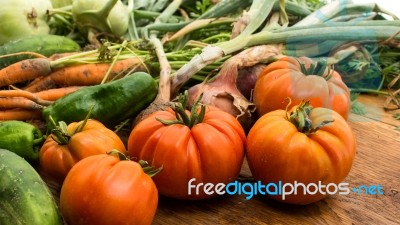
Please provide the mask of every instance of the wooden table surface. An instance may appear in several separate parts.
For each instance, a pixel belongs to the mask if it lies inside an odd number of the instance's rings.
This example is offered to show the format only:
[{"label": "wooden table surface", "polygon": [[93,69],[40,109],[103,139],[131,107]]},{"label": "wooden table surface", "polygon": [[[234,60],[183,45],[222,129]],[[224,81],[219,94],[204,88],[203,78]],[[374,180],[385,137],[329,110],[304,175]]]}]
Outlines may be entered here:
[{"label": "wooden table surface", "polygon": [[[384,97],[370,96],[360,96],[358,100],[366,106],[367,114],[363,116],[352,114],[349,120],[357,139],[357,154],[351,172],[345,180],[352,187],[357,187],[361,185],[381,185],[384,191],[384,195],[375,195],[357,194],[352,192],[348,195],[334,195],[311,205],[303,206],[296,206],[279,203],[264,197],[255,197],[247,201],[244,195],[240,196],[236,195],[232,196],[227,195],[200,201],[182,201],[160,197],[159,206],[153,224],[155,225],[188,224],[294,224],[400,224],[400,131],[396,131],[395,127],[400,126],[400,121],[394,119],[392,115],[400,112],[400,110],[387,112],[383,110]],[[242,167],[241,175],[251,175],[246,162]]]},{"label": "wooden table surface", "polygon": [[[357,194],[352,192],[348,195],[333,195],[316,203],[305,206],[298,206],[279,203],[264,196],[256,196],[247,201],[244,195],[229,195],[219,196],[211,199],[196,201],[184,201],[160,197],[158,209],[152,225],[195,224],[231,224],[242,224],[247,225],[260,224],[375,224],[389,225],[394,224],[400,224],[400,132],[394,129],[400,125],[400,120],[394,120],[393,115],[400,112],[400,110],[387,112],[383,110],[384,97],[370,96],[360,96],[358,100],[366,106],[367,114],[363,116],[352,114],[349,120],[357,138],[357,154],[352,169],[344,182],[348,182],[350,188],[362,185],[381,185],[384,191],[384,195],[375,195]],[[60,186],[48,182],[57,201]],[[245,162],[241,171],[243,176],[252,176],[246,162]]]}]

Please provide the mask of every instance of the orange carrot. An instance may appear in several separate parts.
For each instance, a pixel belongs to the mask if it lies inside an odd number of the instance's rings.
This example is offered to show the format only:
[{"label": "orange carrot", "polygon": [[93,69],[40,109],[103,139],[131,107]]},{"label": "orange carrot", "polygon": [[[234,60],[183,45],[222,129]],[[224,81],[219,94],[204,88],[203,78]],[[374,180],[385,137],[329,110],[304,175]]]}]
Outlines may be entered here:
[{"label": "orange carrot", "polygon": [[[100,84],[107,72],[110,66],[110,63],[97,63],[95,64],[85,64],[65,67],[60,69],[56,70],[50,74],[51,79],[59,86],[65,87],[66,86],[86,86]],[[132,67],[140,65],[141,61],[137,58],[129,58],[123,60],[117,61],[114,65],[108,77],[108,81],[125,72],[129,72]]]},{"label": "orange carrot", "polygon": [[85,86],[70,86],[72,87],[67,87],[51,89],[46,90],[38,92],[35,93],[35,95],[41,99],[50,101],[54,101],[66,95],[84,87]]},{"label": "orange carrot", "polygon": [[15,53],[14,53],[3,55],[0,56],[0,60],[2,58],[12,57],[15,56],[26,55],[30,55],[36,58],[45,58],[47,57],[43,55],[35,52],[17,52]]},{"label": "orange carrot", "polygon": [[54,102],[52,101],[44,100],[39,97],[33,93],[23,90],[17,89],[19,90],[0,90],[0,97],[22,97],[30,100],[38,104],[45,106],[49,105]]},{"label": "orange carrot", "polygon": [[56,85],[49,76],[42,76],[44,77],[39,77],[30,82],[23,90],[25,90],[31,92],[37,92],[49,89],[55,88],[57,87]]},{"label": "orange carrot", "polygon": [[36,58],[34,59],[28,59],[17,62],[6,67],[0,70],[0,87],[34,79],[38,77],[43,76],[50,74],[51,70],[50,60],[46,58]]},{"label": "orange carrot", "polygon": [[36,110],[18,109],[14,109],[12,110],[8,110],[0,111],[0,121],[3,120],[29,120],[42,119],[42,115],[40,110]]},{"label": "orange carrot", "polygon": [[[108,71],[110,67],[111,63],[95,63],[91,64],[82,64],[66,66],[58,69],[56,69],[47,76],[33,81],[23,89],[30,92],[36,92],[48,89],[57,87],[80,86],[88,86],[93,85],[100,84]],[[107,80],[109,81],[116,78],[118,76],[122,76],[130,72],[135,71],[145,71],[141,59],[135,57],[116,61],[111,69]]]},{"label": "orange carrot", "polygon": [[36,103],[32,101],[25,98],[17,97],[13,98],[0,98],[0,108],[7,109],[21,108],[24,109],[32,109],[36,110],[43,109],[43,106]]}]

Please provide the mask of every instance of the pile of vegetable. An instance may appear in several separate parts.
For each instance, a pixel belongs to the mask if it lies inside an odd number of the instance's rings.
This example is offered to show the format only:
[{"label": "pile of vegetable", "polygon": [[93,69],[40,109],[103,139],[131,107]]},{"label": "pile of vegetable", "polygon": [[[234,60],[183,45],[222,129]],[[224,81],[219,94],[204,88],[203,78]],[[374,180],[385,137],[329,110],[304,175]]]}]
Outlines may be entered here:
[{"label": "pile of vegetable", "polygon": [[[356,138],[348,123],[349,113],[363,113],[363,105],[357,102],[357,96],[362,93],[385,95],[387,99],[384,109],[400,109],[400,23],[397,16],[375,4],[355,4],[350,0],[328,2],[311,0],[170,0],[4,0],[0,9],[0,152],[0,171],[4,171],[0,181],[0,195],[3,199],[0,204],[0,224],[24,223],[29,219],[30,224],[79,224],[151,224],[156,212],[159,194],[171,198],[195,200],[215,197],[203,192],[193,195],[188,192],[188,182],[195,177],[195,183],[227,184],[239,179],[242,162],[246,159],[253,175],[252,182],[341,183],[350,172],[356,151]],[[287,199],[271,196],[276,200],[291,204],[312,204],[328,195],[287,195]],[[46,179],[57,183],[61,189],[51,195]],[[304,174],[315,174],[312,180]]]}]

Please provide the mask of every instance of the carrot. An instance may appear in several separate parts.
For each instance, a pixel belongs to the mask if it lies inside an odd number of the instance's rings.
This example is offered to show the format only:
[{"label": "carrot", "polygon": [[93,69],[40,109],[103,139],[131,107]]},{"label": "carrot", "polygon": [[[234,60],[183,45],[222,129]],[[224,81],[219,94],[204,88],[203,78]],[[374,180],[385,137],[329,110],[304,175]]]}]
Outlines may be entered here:
[{"label": "carrot", "polygon": [[7,109],[21,108],[24,109],[35,109],[33,110],[43,109],[43,106],[36,103],[32,101],[25,98],[17,97],[13,98],[0,98],[0,108]]},{"label": "carrot", "polygon": [[35,93],[35,95],[41,99],[50,101],[54,101],[66,95],[84,87],[85,86],[70,86],[72,87],[67,87],[51,89],[46,90],[38,92]]},{"label": "carrot", "polygon": [[0,59],[3,58],[11,57],[15,56],[24,55],[30,55],[37,58],[45,58],[47,57],[43,55],[35,52],[15,52],[17,53],[13,53],[0,56]]},{"label": "carrot", "polygon": [[0,87],[34,79],[38,77],[43,76],[50,74],[51,70],[50,60],[46,58],[36,58],[34,59],[29,59],[20,61],[10,65],[0,70]]},{"label": "carrot", "polygon": [[49,89],[56,88],[57,86],[51,78],[50,76],[42,76],[44,77],[39,77],[30,82],[23,90],[25,90],[31,92],[37,92]]},{"label": "carrot", "polygon": [[0,111],[0,121],[3,120],[29,120],[42,119],[42,115],[40,110],[36,110],[18,109],[14,109],[12,110],[8,110]]},{"label": "carrot", "polygon": [[[80,86],[87,86],[99,84],[102,82],[105,76],[110,68],[111,64],[109,63],[94,63],[92,64],[82,64],[66,66],[58,69],[56,69],[47,76],[38,78],[33,81],[23,89],[30,92],[36,92],[57,87]],[[114,79],[119,75],[123,76],[128,73],[134,71],[144,71],[142,64],[141,58],[134,57],[120,60],[115,62],[109,73],[108,77],[108,81]]]},{"label": "carrot", "polygon": [[23,90],[17,89],[19,90],[0,90],[0,97],[22,97],[30,100],[38,104],[45,106],[49,105],[54,102],[52,101],[44,100],[39,97],[33,93]]},{"label": "carrot", "polygon": [[[107,72],[110,66],[110,63],[96,63],[94,64],[83,64],[70,66],[61,68],[56,70],[50,74],[50,78],[59,86],[63,87],[68,86],[86,86],[100,84]],[[108,81],[111,80],[117,76],[129,72],[132,68],[141,66],[141,62],[139,58],[134,57],[117,61],[112,68],[110,73],[108,77]]]},{"label": "carrot", "polygon": [[71,86],[73,87],[68,87],[52,89],[47,90],[35,93],[31,93],[27,91],[18,89],[16,90],[0,90],[0,108],[15,108],[36,109],[40,109],[44,106],[49,105],[54,101],[58,99],[83,87],[81,86]]}]

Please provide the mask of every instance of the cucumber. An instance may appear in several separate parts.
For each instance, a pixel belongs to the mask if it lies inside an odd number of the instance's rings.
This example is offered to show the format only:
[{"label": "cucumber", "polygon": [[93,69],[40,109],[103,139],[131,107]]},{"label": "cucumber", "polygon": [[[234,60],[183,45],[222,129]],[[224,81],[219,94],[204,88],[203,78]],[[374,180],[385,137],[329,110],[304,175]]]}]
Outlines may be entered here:
[{"label": "cucumber", "polygon": [[[35,52],[48,57],[56,53],[74,52],[80,50],[80,46],[76,42],[69,38],[63,36],[47,34],[45,35],[37,35],[19,39],[14,41],[9,42],[1,46],[0,47],[0,56],[14,53],[23,52]],[[0,69],[19,61],[26,59],[33,58],[33,56],[25,54],[21,55],[0,58]]]},{"label": "cucumber", "polygon": [[54,199],[48,187],[33,167],[25,160],[16,154],[8,150],[0,149],[0,219],[0,225],[17,225],[21,224],[38,225],[61,225],[63,222],[60,212]]},{"label": "cucumber", "polygon": [[123,78],[106,83],[87,87],[80,89],[57,100],[42,111],[43,117],[46,121],[50,130],[52,127],[50,115],[55,122],[63,121],[67,124],[84,120],[90,110],[90,118],[95,119],[99,121],[109,128],[113,127],[126,119],[134,117],[154,100],[158,91],[158,85],[154,78],[150,75],[144,72],[137,72],[127,75]]}]

